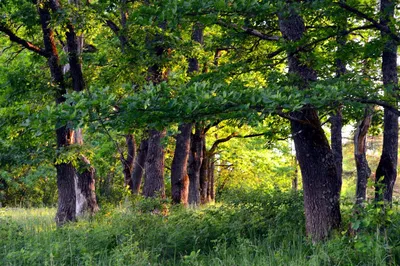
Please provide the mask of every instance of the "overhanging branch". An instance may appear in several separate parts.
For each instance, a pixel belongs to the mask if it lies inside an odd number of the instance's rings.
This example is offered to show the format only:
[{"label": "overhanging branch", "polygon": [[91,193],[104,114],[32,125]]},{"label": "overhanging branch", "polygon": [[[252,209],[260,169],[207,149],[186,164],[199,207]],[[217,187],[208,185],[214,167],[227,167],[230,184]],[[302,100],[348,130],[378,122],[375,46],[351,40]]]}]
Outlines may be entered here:
[{"label": "overhanging branch", "polygon": [[397,34],[393,33],[389,27],[381,24],[381,23],[376,20],[372,18],[366,14],[355,8],[350,6],[345,3],[341,1],[338,4],[340,7],[354,14],[359,17],[360,17],[370,22],[373,26],[379,30],[388,34],[391,38],[397,42],[400,42],[400,38]]}]

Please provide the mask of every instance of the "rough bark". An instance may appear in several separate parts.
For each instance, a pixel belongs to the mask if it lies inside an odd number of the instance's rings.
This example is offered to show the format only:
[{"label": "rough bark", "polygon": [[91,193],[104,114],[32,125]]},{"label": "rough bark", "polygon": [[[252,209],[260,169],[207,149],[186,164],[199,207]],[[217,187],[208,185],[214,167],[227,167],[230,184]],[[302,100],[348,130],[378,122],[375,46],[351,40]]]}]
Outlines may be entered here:
[{"label": "rough bark", "polygon": [[[386,108],[384,110],[384,130],[382,154],[376,172],[376,192],[375,196],[376,200],[383,200],[388,203],[392,203],[393,190],[397,175],[398,143],[398,116]],[[398,91],[397,57],[397,44],[393,39],[389,38],[385,32],[381,30],[381,35],[383,39],[386,39],[382,55],[382,66],[383,82],[387,96],[394,96],[394,93]],[[386,28],[388,27],[391,19],[394,19],[395,1],[385,0],[381,0],[380,10],[382,14],[380,24]]]},{"label": "rough bark", "polygon": [[172,199],[174,203],[179,204],[187,205],[188,201],[188,191],[189,181],[187,173],[187,168],[190,149],[190,140],[192,128],[192,124],[182,124],[178,127],[180,132],[176,138],[176,146],[172,163],[171,170],[171,187]]},{"label": "rough bark", "polygon": [[132,183],[133,181],[132,192],[134,194],[139,194],[140,189],[142,181],[143,174],[145,169],[145,164],[147,156],[148,144],[148,139],[146,138],[141,141],[137,155],[135,158],[132,174]]},{"label": "rough bark", "polygon": [[149,135],[147,155],[145,166],[146,176],[143,188],[143,195],[146,197],[154,197],[159,196],[163,198],[165,197],[164,172],[164,149],[161,143],[161,139],[166,135],[166,130],[160,131],[154,130],[150,130]]},{"label": "rough bark", "polygon": [[126,187],[127,185],[132,192],[133,190],[133,170],[135,158],[136,150],[136,145],[133,134],[128,134],[125,136],[125,140],[127,148],[127,152],[126,159],[121,153],[121,157],[120,159],[123,167],[124,179],[124,183]]},{"label": "rough bark", "polygon": [[[304,197],[304,202],[306,221],[306,231],[313,241],[319,241],[327,237],[333,228],[338,228],[341,222],[340,206],[339,202],[340,182],[337,172],[333,154],[323,130],[316,110],[311,106],[304,106],[301,110],[292,113],[291,129],[294,140],[296,152],[302,174]],[[302,38],[305,31],[305,26],[301,17],[288,5],[288,10],[279,14],[279,24],[280,30],[283,36],[287,41],[292,42],[298,41]],[[314,70],[300,61],[299,55],[288,51],[288,55],[289,73],[297,75],[299,79],[295,84],[301,89],[307,89],[309,82],[317,80],[317,76]]]},{"label": "rough bark", "polygon": [[75,189],[77,191],[76,196],[83,198],[75,200],[77,204],[76,207],[76,211],[77,215],[87,214],[91,215],[97,212],[99,209],[97,202],[95,191],[95,179],[94,177],[95,173],[95,169],[90,166],[90,161],[86,157],[82,156],[81,158],[82,169],[81,173],[79,168],[76,170],[77,172],[76,186]]},{"label": "rough bark", "polygon": [[371,174],[371,170],[370,170],[366,156],[366,142],[368,130],[371,124],[372,114],[367,106],[363,120],[358,124],[354,136],[354,153],[357,171],[356,196],[356,204],[360,205],[366,200],[367,182]]},{"label": "rough bark", "polygon": [[191,137],[191,144],[190,151],[188,168],[189,184],[189,192],[188,201],[190,205],[195,206],[200,205],[200,172],[203,159],[203,153],[204,133],[202,127],[196,124],[195,133]]},{"label": "rough bark", "polygon": [[75,181],[75,170],[71,163],[56,164],[57,176],[58,198],[58,206],[56,216],[55,218],[57,226],[61,226],[66,223],[76,221],[76,204]]}]

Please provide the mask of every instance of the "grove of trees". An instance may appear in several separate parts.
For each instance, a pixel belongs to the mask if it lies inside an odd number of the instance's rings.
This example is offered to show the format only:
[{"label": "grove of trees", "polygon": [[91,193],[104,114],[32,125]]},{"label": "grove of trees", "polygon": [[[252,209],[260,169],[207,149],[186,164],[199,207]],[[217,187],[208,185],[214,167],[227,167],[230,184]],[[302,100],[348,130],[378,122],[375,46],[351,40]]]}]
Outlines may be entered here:
[{"label": "grove of trees", "polygon": [[[367,1],[352,0],[319,1],[185,0],[87,0],[8,0],[0,2],[0,201],[2,206],[11,206],[24,200],[52,206],[57,198],[56,224],[60,226],[84,216],[93,216],[99,209],[100,202],[118,200],[116,192],[171,199],[173,203],[194,208],[215,201],[226,184],[231,168],[242,170],[244,183],[251,182],[246,169],[255,169],[268,174],[254,153],[248,155],[253,165],[240,165],[241,158],[228,158],[225,154],[247,149],[245,139],[267,152],[278,150],[279,155],[293,140],[302,182],[296,178],[296,160],[281,177],[291,183],[294,190],[301,189],[303,193],[306,233],[315,242],[328,238],[342,223],[340,200],[343,174],[342,126],[354,125],[354,154],[357,188],[353,198],[357,208],[363,208],[367,199],[367,182],[374,176],[374,200],[383,210],[391,207],[398,166],[398,96],[397,51],[400,40],[398,14],[399,3],[393,0]],[[383,147],[377,169],[370,169],[366,158],[368,132],[383,133]]]}]

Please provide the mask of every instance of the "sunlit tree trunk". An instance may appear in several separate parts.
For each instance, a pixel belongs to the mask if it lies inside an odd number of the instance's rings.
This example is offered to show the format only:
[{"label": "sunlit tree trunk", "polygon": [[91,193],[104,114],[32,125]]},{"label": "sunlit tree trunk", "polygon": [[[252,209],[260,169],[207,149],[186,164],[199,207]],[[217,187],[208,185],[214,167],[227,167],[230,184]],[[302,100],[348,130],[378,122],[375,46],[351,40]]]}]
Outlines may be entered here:
[{"label": "sunlit tree trunk", "polygon": [[190,149],[190,140],[192,128],[192,124],[181,124],[179,127],[179,132],[176,138],[176,145],[173,159],[171,169],[171,188],[172,198],[173,202],[179,204],[187,205],[188,201],[188,196],[189,188],[188,190],[189,182],[189,178],[187,174],[187,168]]}]

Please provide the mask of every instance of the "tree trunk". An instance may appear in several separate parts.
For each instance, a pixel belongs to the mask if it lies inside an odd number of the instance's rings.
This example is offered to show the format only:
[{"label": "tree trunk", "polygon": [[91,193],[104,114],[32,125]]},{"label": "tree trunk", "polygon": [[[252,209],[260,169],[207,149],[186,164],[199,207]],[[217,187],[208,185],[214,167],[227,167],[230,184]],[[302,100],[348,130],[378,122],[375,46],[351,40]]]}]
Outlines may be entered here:
[{"label": "tree trunk", "polygon": [[120,159],[123,167],[124,179],[124,185],[129,187],[130,190],[133,191],[133,168],[135,159],[136,149],[136,145],[133,134],[127,134],[125,137],[128,152],[126,158],[121,154],[121,158]]},{"label": "tree trunk", "polygon": [[149,131],[149,135],[147,155],[145,166],[146,175],[145,182],[143,188],[143,195],[146,197],[152,197],[161,196],[163,199],[165,196],[164,173],[164,149],[161,143],[161,139],[166,136],[166,130],[158,131],[153,129]]},{"label": "tree trunk", "polygon": [[[294,140],[296,152],[302,174],[304,197],[304,201],[306,220],[306,231],[313,241],[319,241],[327,237],[332,229],[338,228],[341,222],[340,206],[339,201],[340,185],[333,154],[323,130],[316,110],[311,106],[304,106],[300,111],[292,112],[291,129]],[[305,26],[301,17],[288,5],[288,9],[279,14],[279,26],[282,34],[285,39],[290,42],[294,42],[298,41],[302,38],[305,31]],[[296,85],[301,89],[307,89],[309,81],[315,81],[317,76],[314,70],[300,61],[300,55],[288,51],[288,55],[289,73],[295,74],[301,79],[296,81]]]},{"label": "tree trunk", "polygon": [[[342,129],[343,125],[342,112],[342,107],[341,103],[338,107],[330,117],[331,127],[331,144],[338,175],[340,182],[342,181],[343,165],[342,139]],[[343,49],[346,44],[346,35],[338,34],[337,38],[338,48],[338,55],[336,61],[336,76],[340,77],[346,73],[346,62],[342,59],[340,53]],[[339,33],[341,33],[347,29],[347,16],[341,16],[339,28]]]},{"label": "tree trunk", "polygon": [[296,192],[298,191],[298,167],[297,158],[294,154],[293,159],[293,163],[294,171],[292,181],[292,189],[295,193]]},{"label": "tree trunk", "polygon": [[208,188],[207,196],[208,198],[208,202],[216,201],[215,200],[215,179],[214,175],[215,171],[215,160],[214,155],[213,155],[209,157],[210,167],[209,165],[208,176],[208,183],[209,181]]},{"label": "tree trunk", "polygon": [[[64,95],[66,92],[64,78],[61,67],[59,57],[54,38],[54,33],[50,26],[51,17],[50,10],[58,8],[58,1],[52,1],[50,2],[45,2],[42,6],[38,7],[38,11],[43,35],[43,39],[46,52],[49,54],[48,61],[52,79],[56,86],[56,104],[64,103],[65,99]],[[71,163],[56,163],[55,165],[57,172],[58,202],[58,207],[55,219],[58,226],[60,226],[68,222],[76,220],[76,203],[75,180],[75,170]],[[56,129],[57,143],[57,148],[59,149],[68,145],[71,137],[71,131],[66,126],[62,126]]]},{"label": "tree trunk", "polygon": [[[92,215],[99,209],[97,203],[95,192],[95,171],[86,157],[82,156],[81,155],[79,164],[82,164],[82,172],[78,169],[75,176],[76,200],[76,207],[77,217],[86,214]],[[83,49],[83,36],[77,36],[74,27],[71,22],[68,22],[66,35],[67,43],[67,48],[69,67],[64,69],[69,69],[72,80],[72,87],[75,92],[82,92],[85,88],[85,84],[82,70],[81,59],[81,53]],[[78,128],[74,131],[70,144],[74,144],[83,145],[83,140],[82,129]],[[69,4],[79,5],[80,1],[69,1]]]},{"label": "tree trunk", "polygon": [[[172,198],[174,203],[181,203],[187,206],[189,194],[189,178],[187,173],[187,169],[190,150],[192,124],[183,124],[179,126],[180,132],[177,137],[176,142],[176,147],[173,161],[171,169],[171,184]],[[193,27],[192,36],[192,40],[193,40],[203,45],[203,29],[200,23],[196,23]],[[188,73],[193,73],[199,71],[199,64],[197,58],[190,58],[188,66]]]},{"label": "tree trunk", "polygon": [[196,206],[200,204],[200,172],[203,159],[203,151],[204,133],[202,128],[198,125],[196,125],[195,133],[191,137],[191,146],[189,158],[188,172],[189,180],[189,192],[188,201],[190,205]]},{"label": "tree trunk", "polygon": [[142,140],[136,157],[135,160],[132,175],[133,186],[132,187],[132,193],[135,194],[139,194],[140,189],[142,181],[142,177],[144,172],[146,159],[147,158],[148,144],[148,140],[147,138],[143,140]]},{"label": "tree trunk", "polygon": [[[95,169],[90,166],[90,161],[86,157],[82,156],[80,159],[83,163],[84,170],[80,173],[78,168],[77,173],[76,185],[75,189],[77,193],[76,194],[76,211],[77,215],[82,215],[87,214],[91,215],[97,212],[99,209],[97,202],[95,190],[95,179],[94,177],[95,173]],[[83,197],[79,200],[78,197]]]},{"label": "tree trunk", "polygon": [[192,128],[192,124],[182,124],[178,127],[180,132],[176,138],[176,146],[172,163],[171,170],[171,188],[172,198],[173,202],[177,204],[181,203],[186,206],[188,202],[188,191],[189,181],[187,173],[187,168],[190,149],[190,140]]},{"label": "tree trunk", "polygon": [[208,194],[209,176],[210,159],[207,153],[205,139],[204,137],[203,144],[203,148],[202,155],[203,153],[203,158],[200,171],[200,198],[201,204],[205,204],[209,202],[207,194]]},{"label": "tree trunk", "polygon": [[[376,172],[376,188],[375,199],[378,201],[383,200],[387,203],[391,203],[392,201],[393,190],[397,175],[398,141],[398,116],[385,108],[384,111],[384,130],[382,154]],[[383,82],[387,96],[393,97],[398,90],[397,59],[397,43],[389,37],[382,30],[381,34],[382,38],[387,40],[384,47],[382,57],[382,66]],[[382,15],[380,23],[385,27],[389,27],[390,20],[394,19],[395,2],[388,0],[381,0],[380,11]]]},{"label": "tree trunk", "polygon": [[58,199],[58,206],[55,220],[58,227],[66,223],[76,221],[76,205],[75,182],[75,170],[71,163],[62,163],[56,165],[57,175]]},{"label": "tree trunk", "polygon": [[342,110],[341,112],[342,107],[338,107],[336,110],[336,113],[331,115],[330,117],[331,127],[331,142],[332,150],[334,157],[335,163],[337,170],[337,174],[340,181],[342,180],[343,164],[342,140],[342,128],[343,124],[342,119]]},{"label": "tree trunk", "polygon": [[361,205],[366,199],[367,183],[368,179],[371,174],[371,170],[370,170],[366,156],[366,142],[368,130],[371,124],[372,116],[368,107],[365,110],[365,114],[363,119],[358,125],[355,132],[354,139],[354,153],[357,171],[356,199],[356,204]]}]

